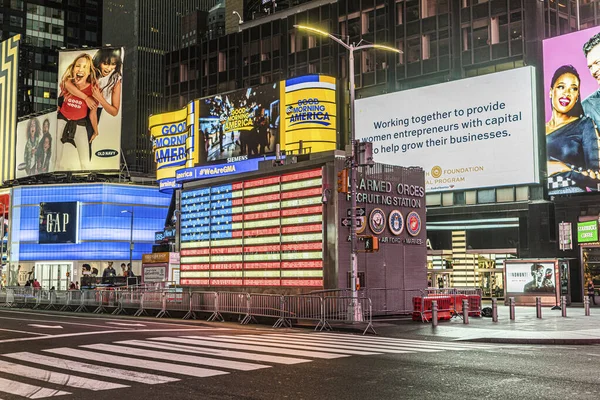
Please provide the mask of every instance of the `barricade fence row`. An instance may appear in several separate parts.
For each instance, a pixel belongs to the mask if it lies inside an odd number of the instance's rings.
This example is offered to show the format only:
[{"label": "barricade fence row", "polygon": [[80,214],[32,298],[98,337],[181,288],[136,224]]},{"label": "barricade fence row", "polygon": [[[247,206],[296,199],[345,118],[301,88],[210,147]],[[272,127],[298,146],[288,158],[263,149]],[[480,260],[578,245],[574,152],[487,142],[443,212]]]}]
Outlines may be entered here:
[{"label": "barricade fence row", "polygon": [[[51,290],[29,287],[7,287],[0,291],[0,306],[78,312],[125,314],[131,313],[135,316],[152,315],[159,317],[170,316],[170,312],[179,312],[184,314],[183,318],[197,318],[204,313],[209,321],[224,321],[224,314],[237,315],[241,325],[256,321],[257,317],[276,319],[274,327],[291,327],[294,323],[307,322],[315,324],[315,330],[331,329],[334,323],[360,322],[366,325],[363,334],[370,330],[375,333],[372,322],[373,309],[372,300],[363,293],[355,299],[346,292],[340,292],[335,296],[262,294],[241,292],[206,292],[186,290],[179,288],[155,289],[139,290],[141,288],[89,290]],[[409,296],[408,292],[396,292],[372,291],[384,309],[391,296]]]}]

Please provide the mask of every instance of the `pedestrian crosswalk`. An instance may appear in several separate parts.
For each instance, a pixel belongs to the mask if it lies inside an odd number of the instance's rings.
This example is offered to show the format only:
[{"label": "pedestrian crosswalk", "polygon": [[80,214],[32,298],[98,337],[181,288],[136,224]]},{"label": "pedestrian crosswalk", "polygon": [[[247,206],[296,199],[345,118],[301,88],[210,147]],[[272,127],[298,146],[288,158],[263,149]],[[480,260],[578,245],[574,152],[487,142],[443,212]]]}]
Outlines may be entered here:
[{"label": "pedestrian crosswalk", "polygon": [[369,356],[391,354],[435,353],[445,351],[459,351],[497,349],[499,345],[449,342],[439,342],[383,337],[367,337],[347,334],[286,332],[269,334],[244,334],[160,336],[143,339],[122,340],[111,343],[93,343],[72,347],[64,346],[45,349],[38,352],[17,352],[0,354],[0,400],[5,394],[19,398],[38,399],[71,395],[75,398],[85,398],[85,391],[101,391],[122,389],[141,384],[155,385],[179,381],[188,377],[203,378],[229,374],[237,371],[246,372],[286,365],[302,364],[318,360],[330,360],[355,356]]}]

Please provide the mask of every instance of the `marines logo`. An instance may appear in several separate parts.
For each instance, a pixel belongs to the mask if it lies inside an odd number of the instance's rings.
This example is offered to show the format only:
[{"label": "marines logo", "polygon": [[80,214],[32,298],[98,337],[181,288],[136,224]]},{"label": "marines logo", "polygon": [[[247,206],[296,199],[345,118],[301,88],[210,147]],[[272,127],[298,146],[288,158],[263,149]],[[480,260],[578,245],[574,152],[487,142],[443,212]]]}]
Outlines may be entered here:
[{"label": "marines logo", "polygon": [[385,214],[383,210],[379,208],[376,208],[371,211],[369,218],[369,225],[372,232],[377,235],[381,234],[385,229],[386,225],[386,221]]},{"label": "marines logo", "polygon": [[408,215],[406,219],[406,224],[407,232],[412,236],[416,236],[420,233],[421,229],[421,219],[419,215],[416,211],[411,211]]},{"label": "marines logo", "polygon": [[388,219],[389,229],[391,233],[397,236],[403,232],[404,226],[404,218],[402,214],[399,210],[394,210],[390,212]]}]

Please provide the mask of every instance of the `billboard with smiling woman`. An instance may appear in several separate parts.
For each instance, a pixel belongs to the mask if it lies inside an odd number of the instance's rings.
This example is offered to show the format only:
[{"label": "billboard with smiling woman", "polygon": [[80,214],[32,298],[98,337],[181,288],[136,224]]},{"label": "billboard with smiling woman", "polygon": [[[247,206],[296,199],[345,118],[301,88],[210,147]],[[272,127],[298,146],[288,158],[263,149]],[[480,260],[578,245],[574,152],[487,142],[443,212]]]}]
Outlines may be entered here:
[{"label": "billboard with smiling woman", "polygon": [[119,47],[107,47],[99,49],[88,49],[60,52],[58,71],[58,100],[56,154],[55,171],[91,171],[118,170],[120,165],[122,80],[124,49]]}]

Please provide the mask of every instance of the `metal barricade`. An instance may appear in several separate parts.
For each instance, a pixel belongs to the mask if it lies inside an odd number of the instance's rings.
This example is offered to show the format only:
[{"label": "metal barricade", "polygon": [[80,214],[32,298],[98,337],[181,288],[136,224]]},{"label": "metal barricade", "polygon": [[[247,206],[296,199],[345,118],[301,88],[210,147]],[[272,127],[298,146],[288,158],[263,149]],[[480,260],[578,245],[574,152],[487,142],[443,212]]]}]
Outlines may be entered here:
[{"label": "metal barricade", "polygon": [[74,311],[79,312],[89,312],[89,310],[94,310],[94,313],[102,304],[102,298],[98,291],[94,290],[81,290],[81,299],[79,307]]},{"label": "metal barricade", "polygon": [[12,287],[13,296],[11,304],[11,307],[25,307],[29,305],[32,307],[38,302],[36,297],[37,291],[32,287]]},{"label": "metal barricade", "polygon": [[273,326],[274,328],[283,327],[292,327],[292,320],[308,320],[317,321],[317,326],[323,325],[323,304],[324,300],[323,297],[318,296],[298,295],[288,295],[283,297],[283,309],[280,317]]},{"label": "metal barricade", "polygon": [[256,322],[254,317],[258,316],[276,318],[278,322],[281,318],[284,310],[284,296],[275,294],[257,294],[249,293],[249,309],[250,321]]},{"label": "metal barricade", "polygon": [[363,332],[363,336],[369,329],[376,335],[372,322],[372,306],[371,299],[367,298],[337,297],[326,297],[324,300],[324,312],[323,323],[317,326],[321,330],[326,329],[331,330],[331,322],[354,323],[363,323],[367,325]]},{"label": "metal barricade", "polygon": [[140,307],[134,314],[134,316],[148,315],[147,310],[153,310],[159,312],[164,311],[163,301],[164,293],[163,291],[146,291],[142,293]]},{"label": "metal barricade", "polygon": [[196,319],[197,315],[195,314],[201,312],[206,313],[210,313],[208,321],[220,320],[218,317],[218,298],[216,292],[192,292],[190,298],[190,308],[187,314],[182,318],[185,319],[191,318]]},{"label": "metal barricade", "polygon": [[103,297],[107,297],[106,302],[110,308],[111,304],[111,299],[114,299],[114,305],[116,308],[112,314],[117,315],[122,313],[127,314],[127,309],[134,310],[137,312],[143,308],[142,301],[145,291],[131,288],[127,290],[109,291],[104,293]]},{"label": "metal barricade", "polygon": [[191,309],[191,291],[185,291],[181,289],[174,288],[164,291],[163,305],[163,309],[157,314],[157,318],[165,316],[170,316],[169,311],[185,311],[189,313]]},{"label": "metal barricade", "polygon": [[240,317],[240,323],[245,324],[249,323],[251,319],[250,312],[250,305],[249,294],[244,292],[217,292],[217,319],[224,320],[222,316],[223,313],[234,314],[238,314]]},{"label": "metal barricade", "polygon": [[44,289],[40,289],[38,294],[37,297],[37,301],[35,305],[34,304],[33,309],[42,308],[46,309],[52,304],[55,299],[55,291],[46,290]]},{"label": "metal barricade", "polygon": [[5,306],[8,307],[13,307],[15,299],[14,292],[14,290],[12,289],[7,289],[6,292],[7,293],[6,297]]},{"label": "metal barricade", "polygon": [[76,311],[81,307],[82,303],[81,304],[82,298],[82,292],[78,290],[71,290],[67,292],[66,298],[66,302],[60,310],[61,311],[71,311],[75,310]]}]

